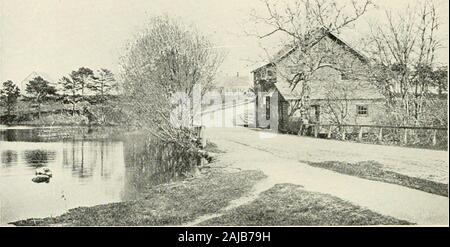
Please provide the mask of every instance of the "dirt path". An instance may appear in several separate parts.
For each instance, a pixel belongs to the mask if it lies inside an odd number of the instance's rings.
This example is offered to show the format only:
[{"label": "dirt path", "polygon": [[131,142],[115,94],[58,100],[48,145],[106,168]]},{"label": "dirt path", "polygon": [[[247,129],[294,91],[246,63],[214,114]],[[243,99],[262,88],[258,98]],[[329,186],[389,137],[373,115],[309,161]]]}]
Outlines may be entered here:
[{"label": "dirt path", "polygon": [[233,164],[233,166],[243,169],[257,169],[263,171],[268,177],[263,184],[257,185],[263,188],[269,188],[276,183],[289,183],[301,185],[307,190],[331,194],[379,213],[423,225],[448,225],[448,198],[396,185],[368,180],[341,174],[327,170],[313,167],[300,162],[299,160],[317,161],[338,160],[351,162],[367,160],[375,160],[385,165],[394,171],[408,175],[431,179],[442,182],[448,183],[448,156],[447,152],[440,151],[371,145],[306,138],[293,136],[268,134],[243,128],[217,129],[207,129],[207,137],[221,149],[227,151],[222,157]]},{"label": "dirt path", "polygon": [[204,215],[190,222],[185,223],[184,225],[187,226],[194,226],[213,218],[215,218],[224,215],[226,212],[236,208],[240,206],[245,205],[253,201],[258,198],[261,193],[273,187],[276,183],[273,181],[269,179],[263,179],[263,180],[256,183],[251,192],[248,194],[235,200],[230,201],[229,205],[226,207],[222,209],[217,213]]}]

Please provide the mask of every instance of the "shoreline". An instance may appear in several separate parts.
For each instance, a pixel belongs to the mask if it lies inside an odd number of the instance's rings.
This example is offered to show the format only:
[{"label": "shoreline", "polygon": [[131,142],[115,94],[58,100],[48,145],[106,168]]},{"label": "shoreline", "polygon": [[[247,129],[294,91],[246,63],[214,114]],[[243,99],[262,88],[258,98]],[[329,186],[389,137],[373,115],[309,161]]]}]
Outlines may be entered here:
[{"label": "shoreline", "polygon": [[[256,170],[244,170],[233,168],[229,161],[221,158],[221,154],[215,152],[216,159],[211,163],[201,167],[196,175],[183,180],[162,184],[147,188],[138,200],[106,204],[89,207],[80,207],[74,208],[59,216],[55,217],[25,219],[8,223],[14,226],[185,226],[190,222],[197,222],[193,225],[219,226],[224,225],[324,225],[409,225],[413,223],[380,214],[330,195],[316,192],[304,191],[302,187],[291,184],[277,184],[253,196],[255,187],[265,182],[266,175],[262,171]],[[233,205],[236,201],[246,201],[241,204]],[[248,201],[244,199],[250,197],[255,197]]]},{"label": "shoreline", "polygon": [[186,222],[191,221],[205,214],[216,213],[226,206],[229,201],[236,199],[250,192],[254,184],[266,176],[260,171],[241,171],[221,166],[215,163],[203,167],[197,175],[186,179],[146,188],[138,200],[104,204],[90,207],[79,207],[71,209],[59,216],[42,218],[31,218],[7,223],[8,225],[19,226],[54,226],[58,225],[71,226],[130,226],[153,225],[157,226],[166,225],[180,225]]}]

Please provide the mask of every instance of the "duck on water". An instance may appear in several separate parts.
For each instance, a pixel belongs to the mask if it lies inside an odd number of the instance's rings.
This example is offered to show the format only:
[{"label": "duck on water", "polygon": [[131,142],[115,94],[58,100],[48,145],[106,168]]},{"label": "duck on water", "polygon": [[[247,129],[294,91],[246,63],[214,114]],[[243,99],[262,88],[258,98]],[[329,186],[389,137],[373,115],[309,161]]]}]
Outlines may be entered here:
[{"label": "duck on water", "polygon": [[47,183],[49,182],[51,177],[52,177],[52,173],[50,169],[46,167],[42,168],[40,168],[36,169],[35,174],[36,175],[32,180],[33,182],[38,183],[46,182]]}]

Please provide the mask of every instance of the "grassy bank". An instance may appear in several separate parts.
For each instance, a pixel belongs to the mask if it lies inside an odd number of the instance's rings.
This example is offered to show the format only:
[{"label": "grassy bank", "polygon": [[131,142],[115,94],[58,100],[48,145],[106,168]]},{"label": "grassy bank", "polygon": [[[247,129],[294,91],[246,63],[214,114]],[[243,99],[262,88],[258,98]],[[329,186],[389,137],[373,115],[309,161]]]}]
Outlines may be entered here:
[{"label": "grassy bank", "polygon": [[59,100],[50,100],[41,104],[41,114],[39,118],[37,106],[31,101],[19,101],[15,111],[12,114],[12,116],[5,116],[6,112],[0,106],[0,124],[39,126],[47,126],[51,125],[64,126],[100,125],[109,125],[130,124],[127,114],[121,107],[118,99],[112,98],[103,104],[99,103],[95,97],[88,97],[83,101],[77,103],[74,110],[72,105]]},{"label": "grassy bank", "polygon": [[385,170],[382,164],[375,161],[366,161],[355,163],[342,162],[338,161],[315,162],[301,161],[313,166],[322,168],[349,175],[356,176],[361,178],[395,184],[430,193],[448,197],[448,184],[440,183],[424,179],[409,176],[390,171]]},{"label": "grassy bank", "polygon": [[[47,226],[51,225],[64,226],[144,226],[181,225],[194,221],[200,217],[215,214],[220,216],[199,223],[203,225],[397,225],[410,224],[408,222],[382,215],[327,194],[305,191],[301,186],[289,184],[278,184],[258,196],[255,200],[227,211],[223,211],[232,201],[249,195],[256,183],[263,182],[264,174],[259,171],[242,171],[238,169],[231,168],[228,161],[218,156],[207,166],[202,168],[197,176],[180,181],[147,187],[138,200],[87,207],[80,207],[72,209],[60,216],[37,219],[27,219],[11,223],[18,226]],[[217,154],[221,152],[214,143],[208,143],[206,150]]]},{"label": "grassy bank", "polygon": [[265,177],[260,171],[240,171],[223,169],[213,166],[207,172],[193,179],[157,186],[149,189],[142,195],[142,199],[134,201],[108,204],[91,207],[81,207],[69,210],[69,212],[57,217],[38,219],[29,219],[11,223],[18,226],[145,226],[182,225],[187,222],[191,222],[201,216],[218,213],[219,217],[213,218],[200,223],[200,225],[330,225],[404,225],[410,223],[370,211],[333,196],[321,193],[304,191],[300,186],[289,184],[278,184],[263,193],[254,201],[223,213],[221,210],[228,205],[230,201],[240,198],[249,192],[254,184]]},{"label": "grassy bank", "polygon": [[217,169],[213,167],[203,170],[202,174],[192,179],[182,181],[169,184],[163,184],[155,187],[151,187],[143,194],[141,199],[135,201],[115,203],[90,207],[81,207],[69,210],[68,212],[58,217],[38,219],[28,219],[11,223],[18,226],[39,226],[54,225],[87,226],[125,226],[150,225],[154,226],[165,225],[180,225],[186,222],[191,221],[202,215],[218,212],[222,208],[227,206],[228,202],[238,198],[249,192],[255,183],[265,177],[260,171],[241,171],[222,169]]},{"label": "grassy bank", "polygon": [[286,226],[291,225],[303,226],[354,225],[403,225],[411,223],[379,214],[352,204],[339,198],[330,195],[314,192],[305,191],[300,186],[289,184],[277,184],[277,185],[262,193],[259,198],[249,204],[238,207],[219,217],[211,219],[201,223],[201,225],[261,225],[282,225]]}]

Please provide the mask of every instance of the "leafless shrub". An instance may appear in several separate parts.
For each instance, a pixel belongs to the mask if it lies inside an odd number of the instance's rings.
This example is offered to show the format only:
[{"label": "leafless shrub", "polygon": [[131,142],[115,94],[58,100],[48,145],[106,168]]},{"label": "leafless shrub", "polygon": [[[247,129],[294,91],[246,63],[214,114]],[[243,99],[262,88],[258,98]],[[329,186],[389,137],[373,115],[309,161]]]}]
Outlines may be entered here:
[{"label": "leafless shrub", "polygon": [[442,43],[437,34],[441,24],[433,1],[424,1],[418,6],[407,6],[401,13],[394,13],[387,10],[385,14],[387,23],[373,24],[367,48],[375,62],[372,68],[372,78],[389,99],[389,111],[392,116],[388,119],[394,119],[396,124],[405,125],[422,125],[447,124],[447,112],[440,112],[443,114],[433,114],[434,109],[427,106],[431,105],[442,104],[443,93],[447,90],[447,82],[446,69],[440,68],[436,62],[436,55]]},{"label": "leafless shrub", "polygon": [[[262,39],[275,38],[282,40],[282,48],[275,58],[282,57],[295,47],[296,52],[290,53],[283,65],[284,70],[277,68],[277,76],[289,82],[291,89],[300,88],[299,100],[290,105],[290,113],[300,112],[309,107],[308,96],[310,84],[319,70],[326,68],[331,68],[347,76],[360,77],[365,75],[365,66],[360,62],[365,58],[360,54],[355,54],[358,59],[353,56],[348,56],[348,52],[353,52],[325,39],[328,33],[339,34],[342,29],[350,27],[373,5],[370,0],[358,1],[312,0],[298,0],[291,2],[280,1],[274,2],[266,0],[262,1],[266,8],[266,16],[252,14],[256,29],[250,33]],[[272,61],[276,63],[272,58],[267,52]],[[268,47],[263,47],[266,51]]]},{"label": "leafless shrub", "polygon": [[[193,106],[191,100],[196,86],[201,85],[203,92],[211,87],[211,82],[222,59],[221,54],[216,51],[212,43],[205,37],[199,34],[196,30],[166,16],[165,16],[153,18],[146,29],[142,31],[134,41],[129,44],[128,50],[122,61],[122,76],[124,96],[124,105],[128,108],[134,123],[155,137],[165,142],[174,142],[186,147],[190,147],[193,136],[189,128],[193,122],[193,117],[189,114]],[[178,119],[171,119],[171,113],[177,110],[182,110],[183,114],[187,114],[187,126],[185,123],[178,126],[173,121]],[[185,98],[176,98],[181,94]],[[180,121],[185,121],[184,115]]]}]

